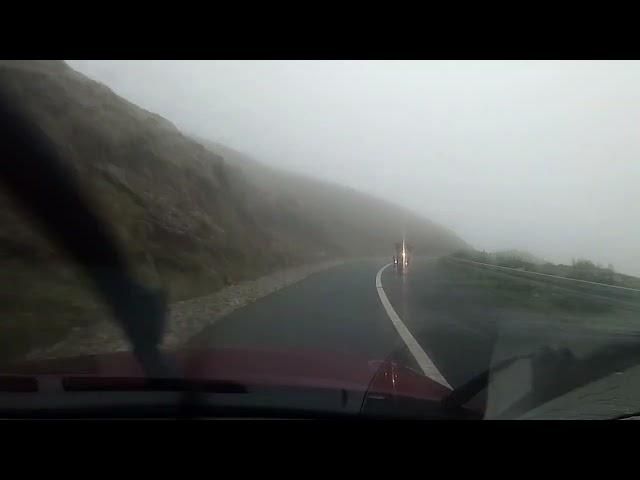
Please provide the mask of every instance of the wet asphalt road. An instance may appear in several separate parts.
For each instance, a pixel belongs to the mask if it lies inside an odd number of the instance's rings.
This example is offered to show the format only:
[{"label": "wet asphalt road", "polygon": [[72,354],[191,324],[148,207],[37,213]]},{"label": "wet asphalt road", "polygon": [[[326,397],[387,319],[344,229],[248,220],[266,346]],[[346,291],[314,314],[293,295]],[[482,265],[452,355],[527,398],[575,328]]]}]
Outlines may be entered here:
[{"label": "wet asphalt road", "polygon": [[[383,360],[392,356],[400,362],[418,370],[418,365],[408,351],[382,306],[375,285],[376,273],[388,262],[372,260],[345,264],[313,275],[302,281],[268,296],[232,313],[203,332],[198,339],[198,343],[213,347],[266,348],[278,350],[305,349],[335,351],[374,360]],[[433,298],[446,293],[455,302],[459,302],[454,287],[439,283],[436,263],[430,259],[415,262],[408,275],[398,276],[390,266],[382,275],[383,287],[396,311],[453,388],[487,368],[492,348],[491,332],[471,326],[468,317],[481,314],[469,306],[458,303],[456,311],[447,313],[442,297],[435,303]]]},{"label": "wet asphalt road", "polygon": [[[544,346],[566,346],[578,355],[609,345],[637,344],[637,336],[592,330],[556,322],[554,318],[534,313],[493,308],[477,300],[482,293],[451,281],[442,271],[443,266],[435,259],[415,259],[408,274],[399,277],[390,266],[382,274],[382,285],[394,309],[423,349],[454,389],[488,368],[497,359],[529,353]],[[374,360],[382,360],[390,357],[417,370],[419,366],[407,349],[381,304],[375,285],[376,273],[388,262],[382,259],[348,263],[316,274],[232,313],[207,329],[198,338],[197,343],[213,347],[267,348],[282,350],[290,348],[335,351]]]},{"label": "wet asphalt road", "polygon": [[404,345],[381,305],[375,286],[375,275],[384,262],[364,261],[341,265],[312,275],[302,281],[262,298],[243,308],[235,311],[207,329],[199,336],[198,343],[213,347],[266,348],[277,350],[306,349],[336,351],[365,357],[372,360],[382,359]]}]

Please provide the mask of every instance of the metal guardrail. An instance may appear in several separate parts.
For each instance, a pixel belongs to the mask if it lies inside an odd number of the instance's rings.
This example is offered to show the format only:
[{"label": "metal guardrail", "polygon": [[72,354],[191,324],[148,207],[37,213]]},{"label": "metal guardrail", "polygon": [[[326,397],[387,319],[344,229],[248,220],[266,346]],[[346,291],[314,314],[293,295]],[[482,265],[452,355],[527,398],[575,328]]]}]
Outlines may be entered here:
[{"label": "metal guardrail", "polygon": [[578,283],[598,286],[613,289],[640,293],[640,289],[631,288],[603,283],[595,282],[556,275],[542,273],[540,272],[535,272],[509,267],[501,266],[453,257],[448,257],[454,260],[474,264],[483,266],[498,270],[505,270],[519,274],[524,277],[532,275],[552,278],[574,283]]}]

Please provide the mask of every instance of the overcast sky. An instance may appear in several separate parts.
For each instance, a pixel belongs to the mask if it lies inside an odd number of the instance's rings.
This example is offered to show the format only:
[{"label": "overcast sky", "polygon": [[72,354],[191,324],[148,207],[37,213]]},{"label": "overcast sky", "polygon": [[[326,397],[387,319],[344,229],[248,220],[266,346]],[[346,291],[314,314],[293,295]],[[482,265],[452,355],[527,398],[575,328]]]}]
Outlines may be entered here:
[{"label": "overcast sky", "polygon": [[572,257],[586,257],[603,264],[612,263],[620,271],[640,275],[640,62],[498,62],[302,61],[298,62],[238,61],[205,62],[179,61],[68,61],[74,68],[110,86],[115,92],[145,108],[166,117],[182,129],[238,149],[264,162],[340,183],[392,200],[452,229],[476,248],[490,250],[520,248],[556,262],[569,262]]}]

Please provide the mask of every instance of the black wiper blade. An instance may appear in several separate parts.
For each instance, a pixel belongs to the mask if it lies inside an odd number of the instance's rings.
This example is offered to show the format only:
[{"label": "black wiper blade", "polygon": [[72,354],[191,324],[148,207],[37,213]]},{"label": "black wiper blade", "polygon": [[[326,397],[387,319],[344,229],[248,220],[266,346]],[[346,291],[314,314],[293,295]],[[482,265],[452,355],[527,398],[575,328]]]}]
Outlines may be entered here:
[{"label": "black wiper blade", "polygon": [[640,420],[640,411],[636,411],[636,412],[624,414],[612,418],[609,420]]},{"label": "black wiper blade", "polygon": [[35,377],[20,375],[0,375],[0,392],[33,392],[38,391],[38,382]]},{"label": "black wiper blade", "polygon": [[442,402],[444,408],[457,408],[469,401],[476,395],[489,386],[491,373],[495,373],[506,368],[519,360],[531,359],[533,363],[533,382],[530,393],[500,415],[505,418],[509,418],[518,413],[542,404],[575,389],[604,377],[616,371],[620,371],[640,363],[640,345],[634,344],[626,347],[614,346],[605,347],[582,359],[577,359],[567,348],[557,348],[546,347],[530,354],[512,357],[496,364],[490,369],[483,372],[449,394]]},{"label": "black wiper blade", "polygon": [[220,380],[173,378],[117,377],[73,376],[58,378],[49,376],[25,375],[0,375],[0,392],[42,392],[46,391],[93,392],[99,391],[110,392],[132,392],[136,391],[216,393],[248,393],[246,386],[237,382]]},{"label": "black wiper blade", "polygon": [[127,257],[115,234],[102,217],[96,205],[81,187],[73,170],[66,164],[55,145],[20,105],[16,104],[6,92],[0,89],[0,183],[17,202],[27,209],[36,221],[39,228],[80,266],[111,310],[116,321],[125,332],[142,367],[149,376],[172,376],[177,374],[176,368],[159,350],[167,320],[167,294],[141,284],[127,263]]},{"label": "black wiper blade", "polygon": [[62,385],[65,391],[74,392],[102,391],[115,392],[120,391],[124,392],[141,391],[174,392],[232,393],[249,393],[244,385],[230,381],[174,378],[115,377],[88,377],[74,376],[62,378]]},{"label": "black wiper blade", "polygon": [[489,385],[490,378],[490,374],[505,369],[517,361],[531,357],[528,355],[522,355],[509,358],[498,363],[490,369],[486,370],[473,378],[466,383],[455,389],[441,401],[442,406],[447,409],[456,409],[464,405]]}]

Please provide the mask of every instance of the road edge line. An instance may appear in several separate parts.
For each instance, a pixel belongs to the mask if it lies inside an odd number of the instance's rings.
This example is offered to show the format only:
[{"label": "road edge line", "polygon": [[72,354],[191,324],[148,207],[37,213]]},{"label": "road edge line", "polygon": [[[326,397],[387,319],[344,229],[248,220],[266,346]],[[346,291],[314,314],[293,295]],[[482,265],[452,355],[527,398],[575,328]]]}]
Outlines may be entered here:
[{"label": "road edge line", "polygon": [[418,343],[396,312],[390,302],[382,286],[381,277],[384,270],[392,264],[388,263],[381,268],[377,273],[376,278],[376,288],[382,304],[388,316],[402,339],[417,362],[426,377],[452,390],[453,389],[438,369],[430,358]]}]

